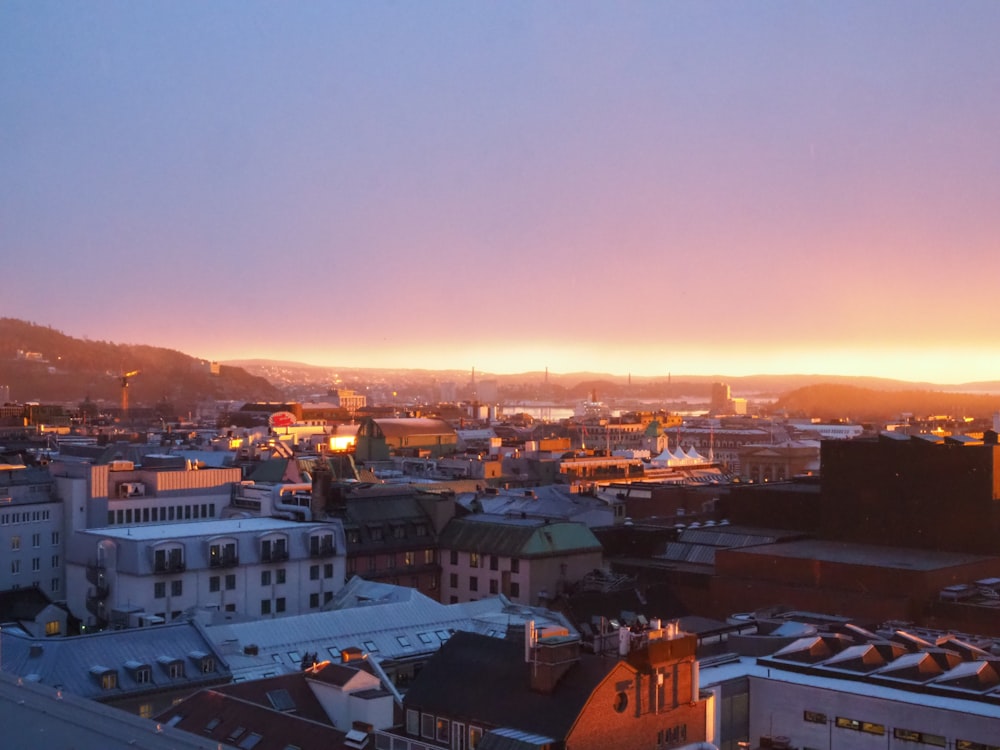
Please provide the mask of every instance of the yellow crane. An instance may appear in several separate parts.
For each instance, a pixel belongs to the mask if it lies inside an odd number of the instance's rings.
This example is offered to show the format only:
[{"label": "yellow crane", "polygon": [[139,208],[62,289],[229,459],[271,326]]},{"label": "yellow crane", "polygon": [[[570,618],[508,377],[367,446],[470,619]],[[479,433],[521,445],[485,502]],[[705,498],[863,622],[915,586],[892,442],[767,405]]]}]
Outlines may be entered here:
[{"label": "yellow crane", "polygon": [[122,420],[127,416],[129,405],[128,392],[129,382],[131,378],[141,373],[141,370],[134,370],[120,375],[121,391],[121,406]]}]

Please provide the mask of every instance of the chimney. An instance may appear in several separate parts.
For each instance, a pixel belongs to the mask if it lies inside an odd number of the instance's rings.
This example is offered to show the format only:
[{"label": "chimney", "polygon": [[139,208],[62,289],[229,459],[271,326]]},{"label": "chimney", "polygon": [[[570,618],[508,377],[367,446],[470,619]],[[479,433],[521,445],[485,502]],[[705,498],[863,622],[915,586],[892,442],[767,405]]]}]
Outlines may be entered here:
[{"label": "chimney", "polygon": [[555,689],[559,681],[580,658],[580,642],[577,636],[551,636],[551,637],[538,639],[533,652],[533,660],[530,666],[530,686],[533,691],[550,695]]}]

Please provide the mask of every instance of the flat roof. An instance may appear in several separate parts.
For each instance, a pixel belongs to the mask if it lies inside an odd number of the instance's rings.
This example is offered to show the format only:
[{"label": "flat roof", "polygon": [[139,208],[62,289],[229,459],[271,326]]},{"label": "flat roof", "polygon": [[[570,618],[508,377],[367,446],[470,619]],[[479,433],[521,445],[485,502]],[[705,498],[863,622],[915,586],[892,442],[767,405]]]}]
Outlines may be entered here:
[{"label": "flat roof", "polygon": [[304,525],[298,522],[266,517],[208,520],[191,520],[174,523],[103,527],[86,529],[79,532],[102,537],[129,540],[146,540],[173,539],[245,532],[262,532],[280,530],[301,529]]},{"label": "flat roof", "polygon": [[821,540],[800,540],[726,550],[728,552],[794,559],[809,560],[912,570],[929,571],[999,559],[995,556],[991,556],[920,549],[890,547]]}]

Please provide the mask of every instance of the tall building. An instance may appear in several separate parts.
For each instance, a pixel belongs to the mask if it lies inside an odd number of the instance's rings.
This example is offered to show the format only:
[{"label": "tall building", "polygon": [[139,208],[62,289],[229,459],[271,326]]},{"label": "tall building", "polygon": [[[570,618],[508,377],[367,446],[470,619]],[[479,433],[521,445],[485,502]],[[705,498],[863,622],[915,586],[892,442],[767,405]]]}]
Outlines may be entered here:
[{"label": "tall building", "polygon": [[32,587],[40,590],[53,600],[63,600],[65,589],[65,563],[63,555],[64,520],[63,505],[56,496],[52,478],[44,468],[0,463],[0,591]]}]

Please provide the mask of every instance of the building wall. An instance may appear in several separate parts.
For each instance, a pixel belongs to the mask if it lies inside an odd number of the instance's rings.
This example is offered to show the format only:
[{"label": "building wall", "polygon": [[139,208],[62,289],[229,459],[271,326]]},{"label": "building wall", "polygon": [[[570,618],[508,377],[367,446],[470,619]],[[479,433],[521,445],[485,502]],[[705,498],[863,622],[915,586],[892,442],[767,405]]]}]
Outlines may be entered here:
[{"label": "building wall", "polygon": [[53,600],[62,600],[65,596],[65,562],[63,550],[64,532],[63,505],[45,495],[34,502],[27,498],[0,506],[0,590],[37,587]]},{"label": "building wall", "polygon": [[[637,673],[620,663],[596,689],[567,738],[566,750],[606,750],[610,748],[661,750],[707,740],[706,731],[707,704],[704,700],[691,702],[691,685],[693,658],[666,666],[663,689],[663,708],[657,708],[650,702],[653,676]],[[628,696],[627,705],[619,712],[621,693]]]},{"label": "building wall", "polygon": [[[944,737],[947,748],[955,748],[957,739],[995,745],[1000,734],[1000,718],[978,715],[972,702],[960,709],[950,710],[919,694],[900,696],[906,700],[889,700],[870,696],[845,681],[842,691],[777,679],[750,677],[750,747],[757,747],[761,736],[789,737],[791,747],[808,747],[822,750],[914,750],[933,746],[894,737],[894,729],[922,732]],[[870,731],[837,727],[837,717],[871,723]],[[805,719],[805,711],[811,712],[812,722]],[[882,735],[875,732],[876,726],[884,728]]]}]

